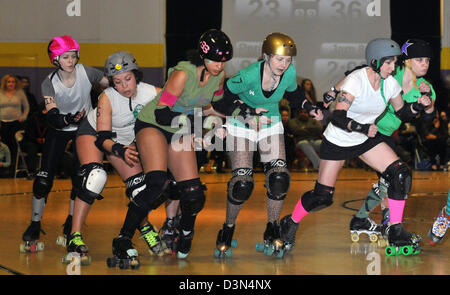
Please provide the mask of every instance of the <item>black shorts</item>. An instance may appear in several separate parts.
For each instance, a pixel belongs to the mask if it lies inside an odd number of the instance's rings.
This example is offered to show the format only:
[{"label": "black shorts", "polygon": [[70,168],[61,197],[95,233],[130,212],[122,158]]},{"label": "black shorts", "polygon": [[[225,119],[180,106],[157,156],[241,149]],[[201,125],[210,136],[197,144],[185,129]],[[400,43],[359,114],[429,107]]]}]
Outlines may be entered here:
[{"label": "black shorts", "polygon": [[386,142],[386,136],[381,134],[382,133],[378,133],[374,138],[369,138],[361,144],[353,146],[347,147],[342,147],[334,144],[323,138],[322,143],[320,147],[320,158],[324,160],[332,160],[336,161],[352,159],[353,158],[358,157],[371,149],[377,145],[382,142]]},{"label": "black shorts", "polygon": [[78,128],[77,132],[76,137],[83,135],[89,135],[96,136],[97,134],[96,130],[92,127],[87,119],[88,118],[84,118]]},{"label": "black shorts", "polygon": [[138,118],[137,120],[136,118],[134,130],[136,136],[137,135],[139,131],[145,128],[154,128],[158,130],[163,134],[166,139],[167,143],[169,143],[170,144],[172,140],[172,136],[176,133],[172,133],[167,131],[163,129],[158,126],[154,125],[153,124],[141,121]]}]

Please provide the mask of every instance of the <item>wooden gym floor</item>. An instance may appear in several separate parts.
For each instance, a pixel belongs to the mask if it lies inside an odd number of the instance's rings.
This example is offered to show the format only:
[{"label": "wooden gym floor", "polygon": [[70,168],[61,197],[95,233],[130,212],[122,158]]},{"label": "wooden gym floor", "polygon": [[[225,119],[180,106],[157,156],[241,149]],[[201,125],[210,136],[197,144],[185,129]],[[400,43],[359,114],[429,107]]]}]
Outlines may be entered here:
[{"label": "wooden gym floor", "polygon": [[[375,173],[361,169],[344,168],[341,172],[336,187],[334,203],[331,207],[309,215],[301,222],[297,235],[297,242],[294,250],[281,259],[267,256],[255,250],[255,244],[262,240],[267,218],[263,172],[255,174],[256,185],[252,196],[239,215],[234,237],[238,242],[238,247],[234,249],[232,258],[216,259],[213,255],[217,233],[225,220],[226,186],[231,174],[201,174],[201,179],[208,186],[206,208],[198,215],[192,249],[185,261],[172,256],[158,257],[150,256],[144,243],[136,234],[133,241],[140,254],[141,267],[136,270],[123,270],[107,267],[106,260],[111,254],[111,241],[118,234],[125,216],[128,202],[124,194],[125,188],[117,174],[110,174],[103,195],[104,199],[96,202],[91,210],[83,230],[84,240],[89,247],[92,260],[91,265],[71,268],[60,262],[66,250],[56,244],[56,237],[62,233],[62,225],[68,212],[70,180],[55,180],[44,214],[42,222],[45,235],[40,236],[45,245],[45,251],[31,254],[19,253],[19,246],[23,232],[29,224],[31,216],[32,180],[20,179],[0,179],[0,274],[59,275],[71,274],[94,275],[307,275],[358,275],[371,274],[394,275],[450,275],[450,242],[446,237],[441,245],[430,246],[426,235],[435,218],[446,202],[450,184],[449,172],[413,172],[413,187],[405,208],[404,221],[408,230],[420,234],[423,238],[423,252],[415,256],[386,257],[384,249],[370,243],[367,237],[363,235],[358,243],[350,242],[349,223],[376,178]],[[282,216],[291,213],[298,199],[305,191],[313,188],[317,172],[293,172],[291,187],[283,207]],[[150,221],[159,228],[165,219],[165,212],[163,206],[150,214]],[[380,212],[379,208],[371,215],[375,221],[380,222]]]}]

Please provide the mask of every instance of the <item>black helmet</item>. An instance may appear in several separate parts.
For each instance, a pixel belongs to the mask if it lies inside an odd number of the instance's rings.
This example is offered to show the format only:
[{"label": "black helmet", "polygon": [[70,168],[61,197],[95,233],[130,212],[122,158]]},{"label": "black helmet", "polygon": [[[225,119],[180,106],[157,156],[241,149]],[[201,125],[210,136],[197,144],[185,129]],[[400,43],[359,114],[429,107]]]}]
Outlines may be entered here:
[{"label": "black helmet", "polygon": [[207,59],[218,62],[225,62],[231,59],[233,55],[233,50],[231,42],[228,36],[224,32],[215,29],[211,29],[202,34],[199,40],[199,54],[202,59]]},{"label": "black helmet", "polygon": [[401,56],[403,60],[412,59],[410,58],[426,57],[431,58],[433,54],[432,49],[429,43],[423,40],[419,39],[408,39],[402,46],[402,56]]}]

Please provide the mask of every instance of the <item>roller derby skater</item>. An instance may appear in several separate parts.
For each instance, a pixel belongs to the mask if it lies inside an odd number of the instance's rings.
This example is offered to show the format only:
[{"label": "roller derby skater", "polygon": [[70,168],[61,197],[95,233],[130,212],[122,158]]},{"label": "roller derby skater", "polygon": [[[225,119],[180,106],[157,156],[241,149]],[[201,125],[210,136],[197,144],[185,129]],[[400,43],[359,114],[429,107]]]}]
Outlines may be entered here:
[{"label": "roller derby skater", "polygon": [[107,267],[113,268],[117,266],[121,269],[138,269],[140,266],[140,262],[138,258],[138,252],[133,246],[130,238],[124,236],[120,236],[113,239],[112,246],[112,251],[114,256],[107,258]]},{"label": "roller derby skater", "polygon": [[415,234],[411,234],[404,228],[402,223],[396,223],[388,226],[387,230],[388,245],[385,249],[385,255],[390,256],[404,255],[406,256],[419,254],[421,251],[420,243],[423,239],[421,237]]},{"label": "roller derby skater", "polygon": [[265,255],[278,257],[279,258],[283,258],[285,251],[285,243],[281,237],[281,229],[279,224],[276,220],[275,222],[271,222],[267,223],[266,230],[265,230],[262,244],[261,242],[256,244],[256,250],[259,252],[263,252]]},{"label": "roller derby skater", "polygon": [[359,218],[354,216],[350,223],[350,233],[352,242],[358,242],[362,233],[366,234],[369,238],[370,242],[376,243],[382,235],[382,226],[377,224],[372,220],[369,217],[365,218]]},{"label": "roller derby skater", "polygon": [[25,253],[35,253],[39,251],[43,251],[44,249],[44,243],[39,241],[41,231],[44,235],[46,233],[41,229],[41,225],[40,221],[32,221],[30,225],[23,234],[22,238],[24,243],[20,244],[20,252]]},{"label": "roller derby skater", "polygon": [[171,252],[172,251],[168,250],[164,242],[161,238],[158,233],[155,229],[152,224],[148,223],[145,224],[139,227],[140,237],[143,241],[144,240],[147,245],[149,249],[149,252],[151,255],[162,256],[167,253],[170,254]]},{"label": "roller derby skater", "polygon": [[[425,95],[418,98],[416,102],[410,103],[404,101],[401,95],[402,88],[392,75],[397,58],[401,53],[401,49],[397,43],[389,39],[379,38],[369,42],[366,48],[366,60],[369,65],[351,72],[345,79],[340,86],[335,109],[332,114],[331,121],[324,132],[324,138],[321,145],[319,175],[313,190],[304,193],[295,206],[291,218],[293,222],[298,223],[308,214],[331,206],[333,202],[334,188],[338,175],[345,161],[354,157],[358,157],[369,166],[382,175],[387,184],[390,226],[392,230],[388,236],[389,244],[399,244],[401,239],[407,236],[401,224],[405,204],[412,182],[411,172],[407,165],[399,159],[396,153],[385,141],[378,131],[375,121],[385,110],[389,103],[393,108],[396,116],[405,121],[411,120],[422,110],[431,105],[431,99]],[[286,231],[293,227],[286,223]],[[419,239],[412,238],[412,243],[416,243]],[[375,93],[374,90],[384,89]]]},{"label": "roller derby skater", "polygon": [[68,215],[65,222],[62,226],[63,230],[62,231],[63,235],[61,237],[61,235],[57,237],[56,244],[62,246],[62,247],[66,247],[67,243],[67,239],[70,235],[72,228],[72,220],[73,216],[72,215]]},{"label": "roller derby skater", "polygon": [[176,252],[176,244],[178,240],[179,236],[179,224],[181,216],[182,215],[177,215],[173,217],[167,217],[163,225],[160,230],[160,236],[162,241],[166,246],[167,250],[171,252],[168,253],[175,254]]},{"label": "roller derby skater", "polygon": [[[66,35],[52,38],[48,46],[48,54],[51,62],[57,69],[45,78],[41,85],[44,102],[47,112],[46,117],[51,126],[46,133],[40,170],[36,175],[33,185],[32,214],[32,222],[40,222],[52,187],[55,173],[68,142],[72,140],[74,142],[77,129],[84,115],[92,109],[90,94],[92,84],[99,83],[103,86],[107,86],[107,81],[102,72],[94,68],[78,64],[80,47],[72,37]],[[69,213],[67,219],[69,223],[73,213],[74,199],[77,194],[76,175],[71,175],[72,181],[72,188],[70,199]],[[73,171],[78,171],[79,163],[75,150],[75,144],[72,144],[72,150],[75,157]],[[62,238],[58,238],[58,244],[64,245],[65,238],[70,232],[64,227]]]},{"label": "roller derby skater", "polygon": [[[422,77],[428,72],[430,61],[433,55],[431,46],[425,41],[418,39],[409,39],[402,47],[402,52],[398,60],[393,76],[403,89],[402,97],[405,102],[411,103],[415,103],[420,96],[428,96],[431,100],[431,104],[419,112],[421,121],[425,123],[432,122],[436,114],[434,103],[436,99],[436,95],[432,85]],[[356,215],[359,218],[368,218],[371,211],[381,203],[382,209],[382,226],[384,231],[388,225],[389,215],[389,210],[387,202],[387,188],[389,184],[385,181],[380,173],[378,173],[379,180],[372,188],[369,192],[362,206]],[[392,135],[400,126],[402,122],[391,105],[384,114],[377,121],[378,131],[384,142],[387,144],[397,153],[397,145]],[[341,86],[341,81],[334,88],[339,90]],[[329,92],[329,97],[333,97],[333,92]]]},{"label": "roller derby skater", "polygon": [[[225,74],[223,70],[226,62],[232,58],[232,47],[230,39],[221,30],[209,30],[200,37],[198,44],[198,49],[191,52],[187,61],[181,61],[174,67],[169,69],[168,79],[165,84],[162,92],[139,113],[135,128],[137,146],[141,156],[143,168],[149,183],[143,192],[138,194],[134,199],[129,208],[130,220],[132,215],[145,216],[150,209],[154,208],[154,200],[159,199],[168,183],[168,168],[172,174],[179,190],[179,203],[181,214],[179,225],[179,236],[175,244],[178,258],[186,258],[190,251],[194,234],[194,228],[196,217],[203,208],[206,199],[203,186],[199,177],[193,139],[194,129],[201,129],[202,126],[194,126],[192,119],[195,109],[203,109],[203,115],[218,115],[211,107],[211,102],[222,99]],[[186,118],[185,122],[187,126],[173,127],[172,120]],[[186,148],[180,148],[180,142]]]},{"label": "roller derby skater", "polygon": [[[98,105],[94,110],[90,111],[79,127],[76,140],[78,156],[81,163],[79,173],[79,193],[75,200],[73,220],[71,230],[72,234],[81,232],[82,227],[91,207],[95,201],[103,199],[101,195],[107,181],[107,173],[103,165],[103,160],[105,156],[123,180],[126,186],[125,195],[131,199],[141,190],[145,187],[144,176],[134,141],[133,123],[141,109],[156,96],[160,89],[154,86],[141,81],[143,76],[133,55],[127,52],[119,51],[110,55],[105,62],[105,74],[109,82],[109,87],[103,91],[99,98]],[[149,247],[151,252],[160,255],[162,246],[157,235],[148,220],[144,217],[141,221],[141,235]]]},{"label": "roller derby skater", "polygon": [[[232,177],[228,183],[227,196],[227,204],[225,225],[219,232],[216,244],[215,255],[230,256],[231,252],[228,244],[233,238],[226,235],[227,242],[225,246],[222,240],[224,232],[228,228],[234,228],[237,217],[244,204],[250,197],[254,188],[253,165],[253,153],[258,148],[264,168],[268,207],[268,227],[262,238],[269,243],[275,242],[274,250],[262,251],[266,254],[282,256],[284,252],[278,243],[280,238],[279,233],[279,219],[283,201],[288,193],[290,182],[290,173],[287,167],[285,151],[284,131],[278,106],[279,101],[284,97],[290,101],[291,109],[306,109],[309,114],[317,120],[321,120],[323,116],[321,112],[307,100],[297,83],[297,77],[296,70],[292,62],[297,53],[296,45],[290,36],[280,33],[271,33],[263,41],[262,52],[264,59],[242,69],[234,76],[228,80],[224,88],[224,99],[212,104],[215,110],[232,117],[226,122],[227,138],[227,148],[232,168]],[[258,243],[258,249],[262,249],[262,243]]]}]

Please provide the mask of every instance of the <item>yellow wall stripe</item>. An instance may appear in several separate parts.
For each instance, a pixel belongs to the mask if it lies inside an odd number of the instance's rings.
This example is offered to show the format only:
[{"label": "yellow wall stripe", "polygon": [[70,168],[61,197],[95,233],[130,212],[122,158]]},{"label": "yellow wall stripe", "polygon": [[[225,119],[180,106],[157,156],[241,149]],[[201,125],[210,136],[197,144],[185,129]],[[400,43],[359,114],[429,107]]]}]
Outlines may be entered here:
[{"label": "yellow wall stripe", "polygon": [[450,70],[450,48],[448,47],[442,47],[441,52],[441,70]]},{"label": "yellow wall stripe", "polygon": [[[91,66],[99,67],[103,67],[107,57],[113,52],[121,50],[128,51],[134,55],[140,67],[163,67],[164,63],[164,44],[121,44],[87,43],[82,43],[80,46],[80,63]],[[48,43],[0,43],[0,67],[51,67],[47,53],[47,49]]]}]

